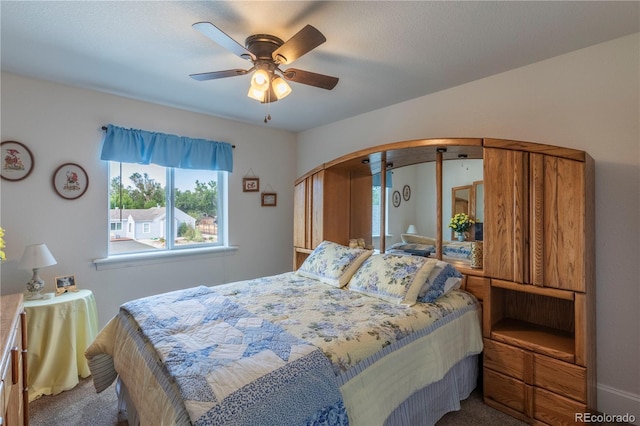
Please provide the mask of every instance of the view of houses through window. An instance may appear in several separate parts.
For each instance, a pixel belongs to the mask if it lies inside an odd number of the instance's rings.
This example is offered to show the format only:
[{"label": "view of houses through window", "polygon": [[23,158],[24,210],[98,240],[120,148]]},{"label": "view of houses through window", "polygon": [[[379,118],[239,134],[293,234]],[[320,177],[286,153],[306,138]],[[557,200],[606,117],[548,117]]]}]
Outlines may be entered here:
[{"label": "view of houses through window", "polygon": [[222,212],[221,197],[224,172],[170,168],[160,166],[110,162],[109,219],[109,255],[159,250],[170,250],[222,244],[220,213]]}]

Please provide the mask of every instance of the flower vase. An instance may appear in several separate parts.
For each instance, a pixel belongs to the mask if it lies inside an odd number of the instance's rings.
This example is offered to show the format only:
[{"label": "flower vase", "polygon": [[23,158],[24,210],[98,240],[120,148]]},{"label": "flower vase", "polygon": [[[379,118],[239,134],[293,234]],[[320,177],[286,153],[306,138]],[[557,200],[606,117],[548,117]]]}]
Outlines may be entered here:
[{"label": "flower vase", "polygon": [[466,240],[466,236],[464,232],[457,232],[456,234],[458,242],[462,242]]}]

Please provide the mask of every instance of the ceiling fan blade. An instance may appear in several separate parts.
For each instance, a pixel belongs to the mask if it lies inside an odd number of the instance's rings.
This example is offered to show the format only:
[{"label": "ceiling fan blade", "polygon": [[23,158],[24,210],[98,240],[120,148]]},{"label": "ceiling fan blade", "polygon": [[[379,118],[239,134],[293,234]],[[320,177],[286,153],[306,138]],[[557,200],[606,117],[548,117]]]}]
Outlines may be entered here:
[{"label": "ceiling fan blade", "polygon": [[195,80],[202,81],[224,78],[248,74],[248,70],[238,69],[231,69],[227,70],[212,72],[193,74],[189,76]]},{"label": "ceiling fan blade", "polygon": [[329,90],[331,90],[337,85],[339,78],[293,68],[289,68],[283,72],[283,77],[288,80]]},{"label": "ceiling fan blade", "polygon": [[247,60],[256,60],[255,55],[253,54],[244,47],[210,22],[197,22],[192,25],[193,28],[197,30],[202,34],[223,47],[240,57]]},{"label": "ceiling fan blade", "polygon": [[306,26],[278,48],[272,53],[272,57],[278,64],[289,64],[326,41],[326,39],[322,33],[314,27],[310,25],[306,25]]}]

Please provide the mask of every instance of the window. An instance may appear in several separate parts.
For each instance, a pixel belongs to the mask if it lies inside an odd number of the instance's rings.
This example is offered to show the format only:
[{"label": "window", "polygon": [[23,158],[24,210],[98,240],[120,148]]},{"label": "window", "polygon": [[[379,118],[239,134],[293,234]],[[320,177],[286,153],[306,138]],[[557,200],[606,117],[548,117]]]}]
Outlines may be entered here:
[{"label": "window", "polygon": [[178,250],[188,248],[223,245],[223,228],[224,206],[222,202],[227,183],[226,172],[172,168],[152,164],[146,165],[109,161],[109,175],[109,255],[115,255],[154,251]]},{"label": "window", "polygon": [[[379,186],[372,186],[372,235],[375,237],[380,237],[380,212],[381,192],[382,188]],[[388,224],[389,212],[388,210],[390,198],[391,193],[390,188],[385,188],[385,195],[387,202],[385,206],[385,229],[388,229]]]}]

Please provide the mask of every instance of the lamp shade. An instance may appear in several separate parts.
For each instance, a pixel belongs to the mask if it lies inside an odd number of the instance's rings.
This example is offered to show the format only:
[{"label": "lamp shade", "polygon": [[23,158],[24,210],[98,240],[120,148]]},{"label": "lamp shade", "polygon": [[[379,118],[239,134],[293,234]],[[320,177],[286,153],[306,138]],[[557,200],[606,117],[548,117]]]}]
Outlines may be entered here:
[{"label": "lamp shade", "polygon": [[247,96],[260,102],[264,102],[265,96],[266,91],[263,91],[256,89],[252,86],[250,86]]},{"label": "lamp shade", "polygon": [[275,77],[272,82],[272,84],[275,94],[278,99],[282,99],[291,93],[292,89],[285,80],[280,77]]},{"label": "lamp shade", "polygon": [[269,73],[265,69],[259,68],[253,73],[251,80],[251,86],[256,89],[264,92],[269,88],[269,84],[270,78]]},{"label": "lamp shade", "polygon": [[412,224],[411,226],[410,224],[406,232],[408,234],[417,234],[417,230],[415,225]]},{"label": "lamp shade", "polygon": [[57,262],[47,247],[45,243],[36,244],[27,246],[20,261],[20,268],[29,270],[50,266],[57,264]]}]

